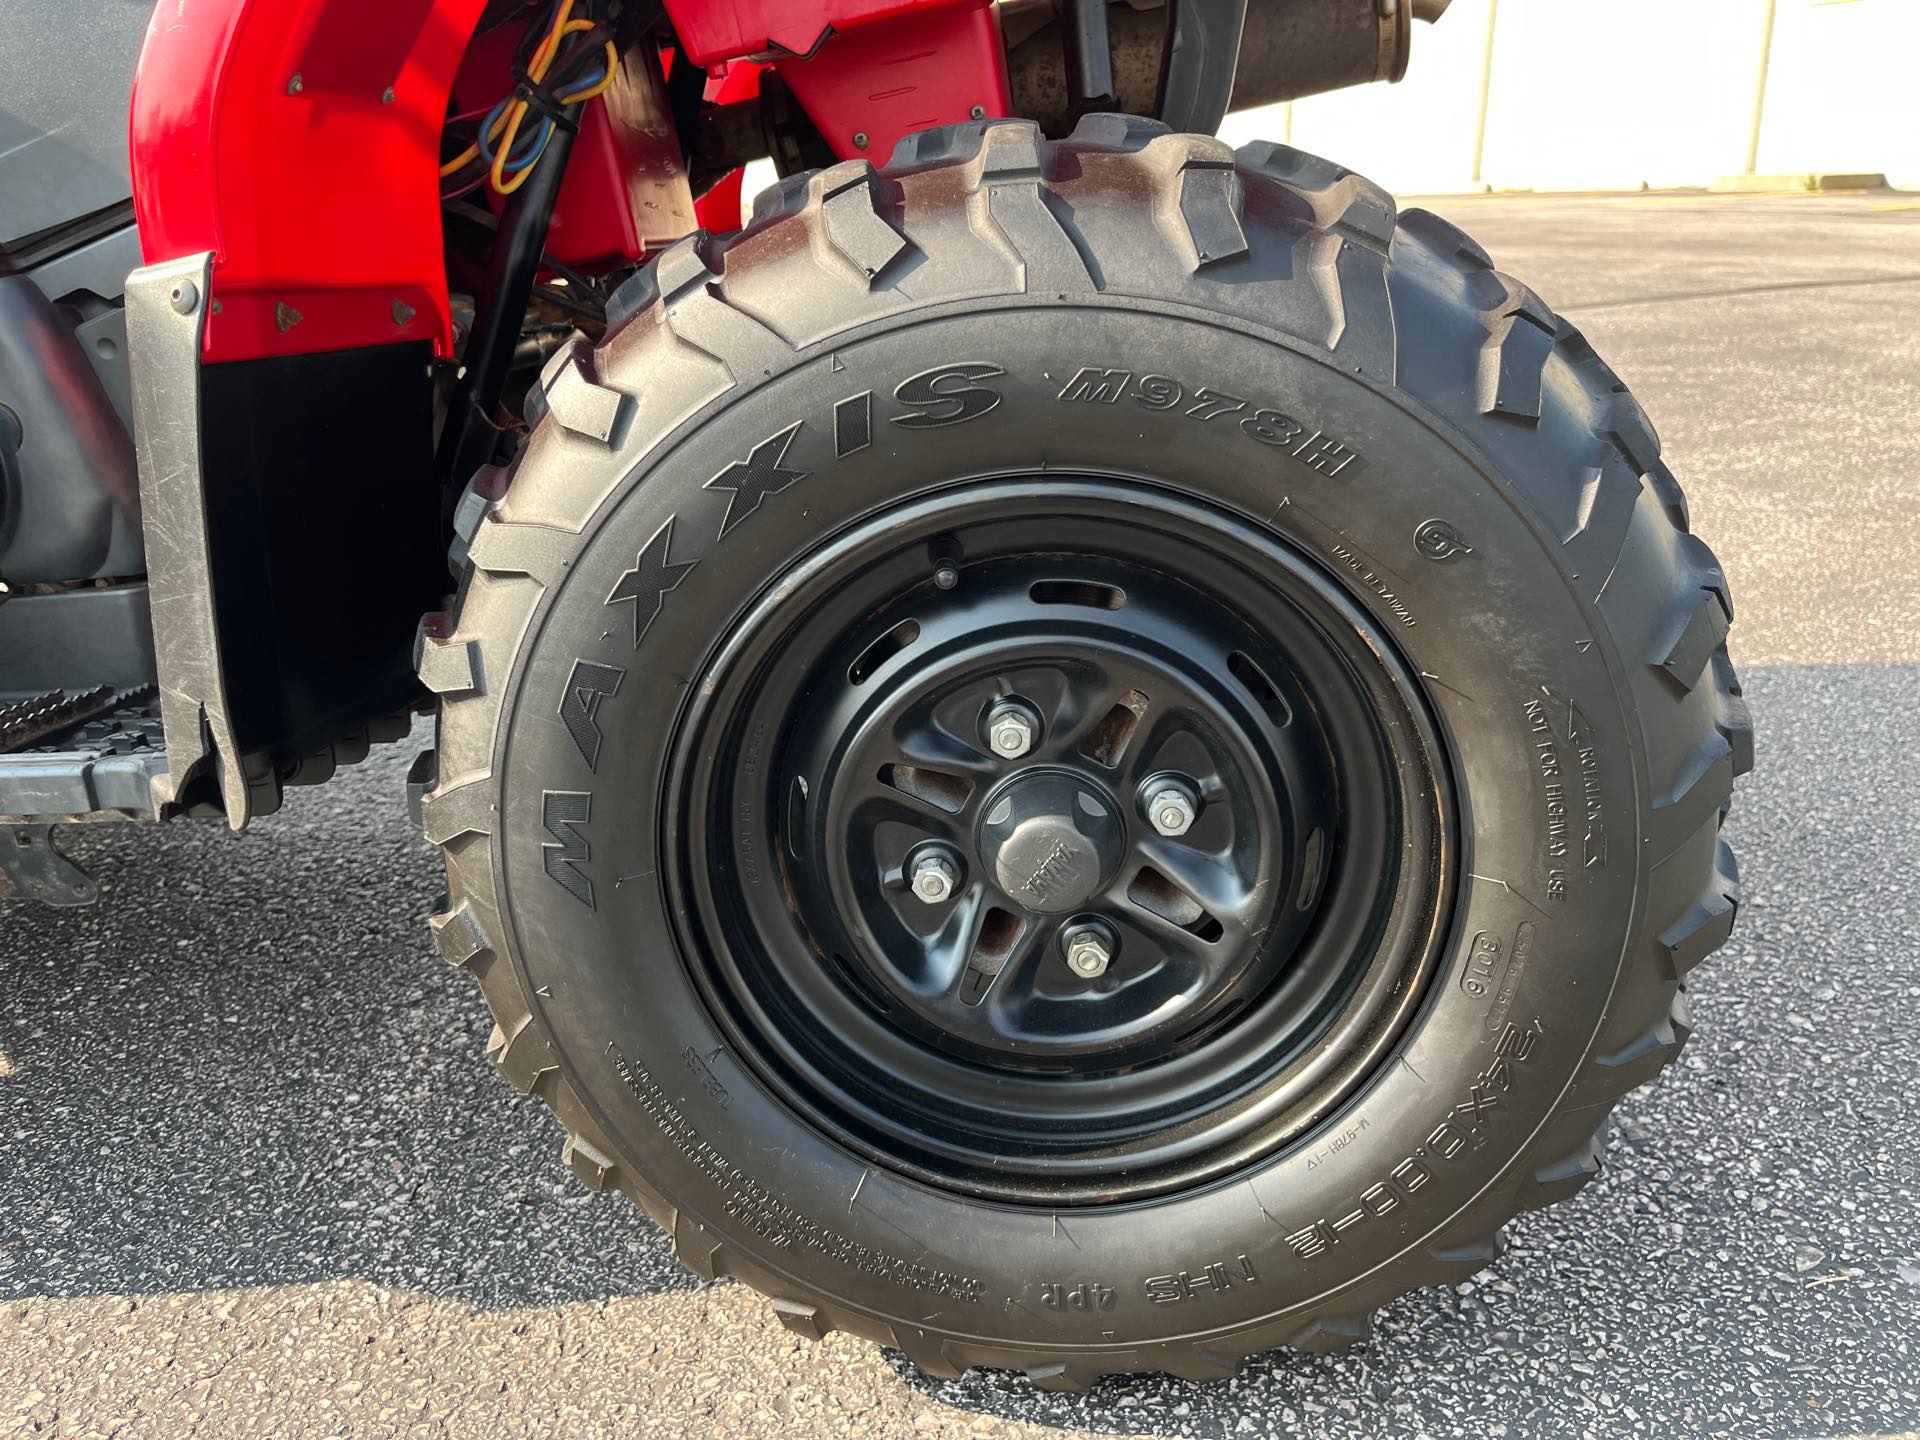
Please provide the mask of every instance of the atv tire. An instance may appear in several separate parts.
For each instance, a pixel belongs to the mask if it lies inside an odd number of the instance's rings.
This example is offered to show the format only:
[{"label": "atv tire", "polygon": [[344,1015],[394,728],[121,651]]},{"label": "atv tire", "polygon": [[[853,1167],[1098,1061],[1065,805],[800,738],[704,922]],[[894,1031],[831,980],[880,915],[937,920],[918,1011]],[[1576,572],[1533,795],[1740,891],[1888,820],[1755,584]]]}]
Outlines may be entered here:
[{"label": "atv tire", "polygon": [[[1685,974],[1729,935],[1739,884],[1720,826],[1752,733],[1724,645],[1732,603],[1640,407],[1581,336],[1453,226],[1326,162],[1278,144],[1227,145],[1100,115],[1057,143],[1023,121],[966,125],[910,137],[884,171],[856,161],[781,182],[738,236],[687,238],[619,291],[605,343],[564,349],[542,376],[538,421],[503,494],[470,529],[457,608],[423,625],[420,676],[443,702],[422,821],[448,860],[448,904],[431,922],[445,958],[475,972],[497,1022],[487,1052],[516,1090],[545,1097],[565,1128],[564,1161],[590,1189],[622,1189],[654,1216],[692,1272],[751,1284],[796,1332],[865,1334],[938,1376],[993,1365],[1069,1390],[1121,1371],[1223,1378],[1254,1352],[1352,1343],[1378,1307],[1414,1286],[1460,1281],[1494,1261],[1509,1217],[1570,1196],[1597,1172],[1610,1107],[1672,1060],[1689,1035]],[[1197,595],[1183,636],[1253,654],[1277,628],[1329,653],[1326,702],[1230,660],[1232,679],[1162,646],[1146,659],[1248,730],[1319,714],[1317,782],[1240,777],[1263,806],[1374,808],[1386,829],[1316,850],[1282,813],[1268,860],[1296,882],[1370,886],[1368,920],[1334,936],[1373,970],[1340,971],[1275,1066],[1232,1091],[1150,1089],[1264,1010],[1249,981],[1174,1053],[1097,1061],[1117,1136],[1104,1151],[1071,1056],[1050,1069],[988,1051],[1013,1011],[960,1012],[951,1046],[907,986],[875,998],[861,957],[752,958],[797,943],[774,922],[858,891],[862,844],[818,828],[835,802],[767,774],[808,733],[831,759],[856,745],[800,712],[870,678],[877,692],[930,646],[993,643],[992,624],[907,631],[897,605],[938,606],[1021,572],[1016,537],[1132,579],[992,592],[1020,631],[1028,596],[1084,603],[1061,631],[1125,649],[1103,607],[1140,606],[1139,635]],[[903,1059],[896,1094],[861,1068],[897,1051],[931,1075],[1006,1088],[1005,1114],[957,1099],[947,1128]],[[1064,1099],[1054,1152],[1024,1124],[1026,1096],[1051,1083]],[[1204,798],[1200,824],[1264,826],[1231,785]],[[812,672],[830,622],[851,635],[853,669]],[[1369,800],[1340,747],[1365,740],[1382,764]],[[780,684],[794,697],[789,730],[749,720]],[[1157,535],[1172,583],[1129,555]],[[1376,704],[1376,725],[1331,723],[1359,696]],[[916,915],[895,873],[875,905]],[[1100,824],[1140,831],[1123,797]],[[1180,1120],[1137,1125],[1136,1100]]]}]

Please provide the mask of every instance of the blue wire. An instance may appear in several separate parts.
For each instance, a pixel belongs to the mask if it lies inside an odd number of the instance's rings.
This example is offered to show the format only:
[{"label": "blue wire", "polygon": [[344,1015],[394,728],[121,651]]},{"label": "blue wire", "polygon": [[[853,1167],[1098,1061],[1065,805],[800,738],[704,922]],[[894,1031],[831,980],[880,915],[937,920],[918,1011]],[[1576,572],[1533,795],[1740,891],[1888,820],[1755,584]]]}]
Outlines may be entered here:
[{"label": "blue wire", "polygon": [[[556,125],[552,117],[544,117],[540,129],[522,138],[521,143],[509,155],[503,168],[510,172],[518,172],[536,163],[544,152]],[[489,169],[496,158],[488,137],[496,119],[514,97],[510,95],[501,100],[481,121],[476,146]],[[557,93],[562,102],[600,83],[606,77],[606,68],[603,64],[596,72],[582,77],[566,90]]]},{"label": "blue wire", "polygon": [[559,93],[561,100],[569,100],[576,94],[599,84],[606,76],[606,68],[604,63],[598,70],[575,81],[573,85]]},{"label": "blue wire", "polygon": [[528,168],[540,158],[555,128],[555,122],[550,118],[545,118],[531,152],[522,158],[509,157],[506,168],[515,172]]},{"label": "blue wire", "polygon": [[[544,121],[545,131],[531,132],[521,138],[519,146],[509,155],[506,168],[513,170],[525,168],[543,151],[552,123],[551,119]],[[489,139],[489,134],[498,116],[513,99],[510,95],[497,104],[482,121],[477,139],[477,146],[487,166],[491,167],[496,157]]]},{"label": "blue wire", "polygon": [[494,157],[489,137],[495,122],[511,97],[497,103],[481,121],[476,139],[476,146],[482,158],[490,168]]}]

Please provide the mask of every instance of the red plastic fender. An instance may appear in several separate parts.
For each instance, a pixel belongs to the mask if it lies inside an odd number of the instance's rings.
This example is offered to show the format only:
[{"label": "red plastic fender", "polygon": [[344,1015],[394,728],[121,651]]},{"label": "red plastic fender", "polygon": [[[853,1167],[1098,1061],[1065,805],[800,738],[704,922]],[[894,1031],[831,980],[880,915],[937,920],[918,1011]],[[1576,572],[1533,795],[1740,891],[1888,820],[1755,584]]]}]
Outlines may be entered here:
[{"label": "red plastic fender", "polygon": [[149,263],[212,250],[214,290],[203,341],[203,359],[235,360],[425,338],[445,357],[452,347],[438,197],[439,146],[452,81],[486,0],[160,0],[149,26],[135,77],[129,122],[134,200],[143,253]]},{"label": "red plastic fender", "polygon": [[698,226],[712,233],[724,233],[741,228],[742,218],[744,170],[735,169],[717,182],[694,202]]},{"label": "red plastic fender", "polygon": [[957,4],[931,5],[908,16],[828,34],[808,58],[779,60],[774,66],[840,159],[863,157],[885,164],[902,136],[921,129],[970,119],[999,118],[1011,113],[1005,57],[996,8],[987,0],[963,0]]},{"label": "red plastic fender", "polygon": [[[453,83],[486,0],[161,0],[150,22],[135,78],[129,122],[134,201],[143,252],[149,264],[209,250],[214,256],[211,304],[203,340],[203,360],[228,361],[427,339],[443,359],[453,352],[439,202],[439,145]],[[688,56],[703,65],[771,57],[838,155],[886,159],[900,135],[924,126],[1008,113],[1004,55],[990,0],[668,0]],[[721,193],[702,212],[718,221],[731,213]]]},{"label": "red plastic fender", "polygon": [[810,56],[829,35],[882,21],[957,5],[976,6],[981,0],[666,0],[666,7],[680,40],[693,62],[704,67],[738,58],[771,60],[786,56]]}]

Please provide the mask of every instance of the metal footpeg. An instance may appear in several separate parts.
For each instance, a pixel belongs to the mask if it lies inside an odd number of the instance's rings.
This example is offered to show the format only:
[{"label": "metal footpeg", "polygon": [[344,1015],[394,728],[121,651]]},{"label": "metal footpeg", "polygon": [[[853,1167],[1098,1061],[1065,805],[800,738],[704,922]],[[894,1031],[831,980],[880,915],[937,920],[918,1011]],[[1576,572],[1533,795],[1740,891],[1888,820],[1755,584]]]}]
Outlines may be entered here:
[{"label": "metal footpeg", "polygon": [[109,685],[70,694],[60,689],[0,707],[0,755],[20,750],[150,694],[152,687],[143,687],[143,693],[117,692]]},{"label": "metal footpeg", "polygon": [[[168,770],[157,699],[151,685],[131,691],[52,693],[0,707],[0,824],[13,830],[36,829],[56,820],[157,819],[154,779]],[[14,847],[0,845],[9,858]]]}]

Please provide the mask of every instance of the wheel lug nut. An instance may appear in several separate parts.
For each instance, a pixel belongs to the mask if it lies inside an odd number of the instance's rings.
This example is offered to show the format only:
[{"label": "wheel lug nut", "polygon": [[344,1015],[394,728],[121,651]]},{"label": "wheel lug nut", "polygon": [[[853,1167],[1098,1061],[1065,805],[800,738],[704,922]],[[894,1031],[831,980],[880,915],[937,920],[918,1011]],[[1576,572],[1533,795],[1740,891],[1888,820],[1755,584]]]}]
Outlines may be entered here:
[{"label": "wheel lug nut", "polygon": [[1197,817],[1198,809],[1194,796],[1184,787],[1170,784],[1161,784],[1153,787],[1148,795],[1145,806],[1148,819],[1157,833],[1170,838],[1185,834],[1191,827]]},{"label": "wheel lug nut", "polygon": [[910,884],[914,896],[926,904],[939,904],[951,898],[959,884],[959,868],[950,857],[937,851],[923,853],[913,862],[910,872]]},{"label": "wheel lug nut", "polygon": [[988,719],[988,736],[990,745],[997,756],[1009,759],[1018,758],[1030,752],[1035,740],[1035,724],[1023,706],[1004,704],[995,708]]},{"label": "wheel lug nut", "polygon": [[1089,930],[1075,933],[1067,942],[1066,957],[1068,966],[1077,976],[1087,979],[1096,978],[1105,972],[1112,958],[1111,946],[1099,932]]}]

